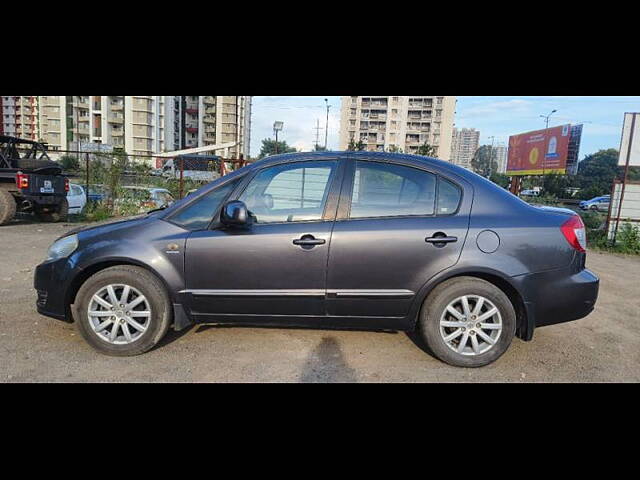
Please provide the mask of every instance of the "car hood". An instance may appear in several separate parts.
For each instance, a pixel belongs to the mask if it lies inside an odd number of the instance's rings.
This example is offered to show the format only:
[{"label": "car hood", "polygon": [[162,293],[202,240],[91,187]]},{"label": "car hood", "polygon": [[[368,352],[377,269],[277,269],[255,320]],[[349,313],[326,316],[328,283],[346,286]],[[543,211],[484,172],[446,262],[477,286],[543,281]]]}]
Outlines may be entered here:
[{"label": "car hood", "polygon": [[108,231],[114,228],[118,228],[124,224],[131,225],[138,223],[153,216],[153,214],[145,214],[147,213],[124,218],[106,220],[101,222],[97,222],[92,224],[78,227],[70,230],[58,238],[57,240],[75,234],[82,232],[87,232],[99,230],[102,232]]}]

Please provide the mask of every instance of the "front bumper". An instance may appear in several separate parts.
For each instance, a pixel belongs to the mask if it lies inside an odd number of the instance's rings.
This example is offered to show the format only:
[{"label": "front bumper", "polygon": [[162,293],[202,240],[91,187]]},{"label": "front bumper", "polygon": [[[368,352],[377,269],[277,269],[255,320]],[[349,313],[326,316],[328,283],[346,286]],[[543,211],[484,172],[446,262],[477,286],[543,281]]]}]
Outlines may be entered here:
[{"label": "front bumper", "polygon": [[36,267],[34,275],[34,287],[37,293],[36,307],[38,312],[43,315],[62,320],[71,322],[72,320],[67,311],[69,286],[76,273],[68,258],[63,258],[55,261],[42,263]]}]

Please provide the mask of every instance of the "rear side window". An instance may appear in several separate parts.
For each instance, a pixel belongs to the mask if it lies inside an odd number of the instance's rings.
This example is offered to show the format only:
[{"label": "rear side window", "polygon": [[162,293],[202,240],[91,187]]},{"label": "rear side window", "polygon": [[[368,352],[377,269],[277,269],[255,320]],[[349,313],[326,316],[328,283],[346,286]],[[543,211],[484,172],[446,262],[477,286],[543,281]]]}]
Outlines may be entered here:
[{"label": "rear side window", "polygon": [[362,161],[357,161],[352,191],[350,218],[364,218],[421,215],[433,215],[435,210],[436,176],[430,173],[410,167]]},{"label": "rear side window", "polygon": [[461,189],[451,182],[440,177],[439,179],[438,194],[438,200],[437,215],[446,215],[456,213],[461,197]]},{"label": "rear side window", "polygon": [[222,203],[233,190],[241,179],[236,179],[211,191],[182,210],[172,217],[171,221],[189,230],[199,230],[206,229],[210,223],[214,215]]}]

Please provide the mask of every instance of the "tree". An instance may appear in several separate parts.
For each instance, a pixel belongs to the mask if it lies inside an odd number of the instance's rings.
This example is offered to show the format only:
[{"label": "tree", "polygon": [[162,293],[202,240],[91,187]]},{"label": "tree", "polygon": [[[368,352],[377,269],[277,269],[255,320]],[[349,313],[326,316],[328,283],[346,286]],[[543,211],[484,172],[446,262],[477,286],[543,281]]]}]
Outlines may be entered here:
[{"label": "tree", "polygon": [[510,180],[510,177],[504,174],[495,172],[491,172],[490,180],[498,185],[503,188],[508,188]]},{"label": "tree", "polygon": [[477,149],[471,161],[472,170],[484,177],[488,177],[490,173],[497,172],[498,166],[495,157],[496,150],[488,145],[483,145]]},{"label": "tree", "polygon": [[318,144],[316,144],[314,148],[314,151],[327,151],[327,148]]},{"label": "tree", "polygon": [[436,153],[435,152],[436,148],[430,145],[429,145],[427,141],[425,141],[425,143],[419,147],[418,146],[417,154],[420,155],[430,157],[435,157]]},{"label": "tree", "polygon": [[[262,147],[258,159],[260,159],[270,155],[276,154],[276,141],[270,138],[262,139]],[[294,147],[290,147],[285,141],[277,141],[277,154],[288,153],[298,152]]]},{"label": "tree", "polygon": [[347,150],[352,151],[363,151],[365,148],[365,146],[361,139],[360,141],[359,139],[357,143],[352,139],[349,143]]},{"label": "tree", "polygon": [[74,171],[79,170],[80,166],[79,159],[75,156],[66,154],[60,157],[59,162],[64,170],[72,170]]},{"label": "tree", "polygon": [[401,148],[396,145],[390,145],[387,151],[391,153],[403,153],[403,152],[402,148]]}]

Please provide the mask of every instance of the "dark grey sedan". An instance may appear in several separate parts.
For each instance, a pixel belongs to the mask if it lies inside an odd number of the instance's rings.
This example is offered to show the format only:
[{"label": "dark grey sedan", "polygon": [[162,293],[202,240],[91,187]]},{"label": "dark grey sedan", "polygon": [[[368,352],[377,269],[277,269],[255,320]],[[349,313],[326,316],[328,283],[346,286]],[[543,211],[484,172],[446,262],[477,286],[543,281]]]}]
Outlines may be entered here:
[{"label": "dark grey sedan", "polygon": [[504,354],[514,336],[530,341],[536,327],[574,320],[592,312],[598,293],[599,279],[585,267],[585,228],[579,216],[567,209],[533,207],[480,176],[446,162],[421,156],[360,152],[318,152],[272,156],[216,180],[166,209],[131,219],[70,232],[52,245],[47,258],[36,270],[37,309],[42,314],[75,323],[83,337],[98,351],[112,355],[137,355],[154,347],[171,326],[178,331],[195,323],[417,331],[429,351],[449,364],[471,367],[486,365]]}]

